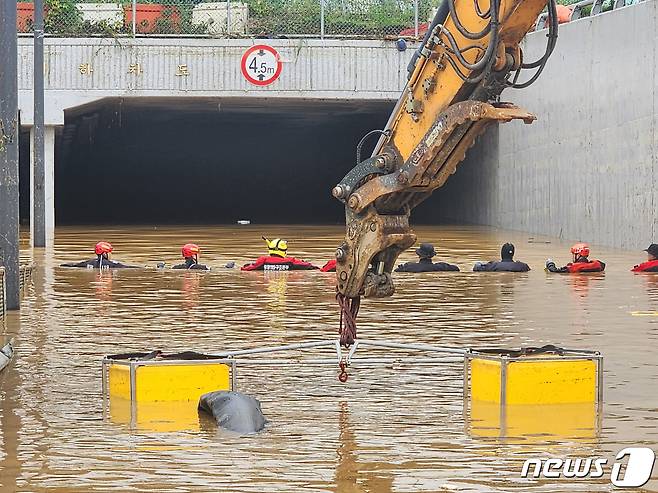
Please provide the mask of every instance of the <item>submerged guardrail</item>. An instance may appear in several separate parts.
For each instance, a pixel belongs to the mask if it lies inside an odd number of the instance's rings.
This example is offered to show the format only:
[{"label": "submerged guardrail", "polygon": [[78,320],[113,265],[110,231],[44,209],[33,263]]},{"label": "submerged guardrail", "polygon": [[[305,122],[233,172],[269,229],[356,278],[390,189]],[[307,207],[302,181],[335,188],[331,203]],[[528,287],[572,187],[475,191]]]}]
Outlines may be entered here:
[{"label": "submerged guardrail", "polygon": [[4,322],[6,315],[6,296],[5,275],[5,271],[4,267],[0,267],[0,322]]},{"label": "submerged guardrail", "polygon": [[[0,322],[4,322],[6,315],[6,292],[5,271],[5,267],[0,267]],[[30,264],[26,264],[19,267],[19,288],[22,294],[24,293],[25,287],[31,282],[34,265]]]},{"label": "submerged guardrail", "polygon": [[[597,351],[560,348],[553,345],[515,349],[462,349],[424,344],[358,339],[346,350],[338,340],[309,341],[278,346],[260,347],[211,353],[186,352],[171,354],[156,351],[105,356],[102,361],[103,416],[115,423],[152,431],[199,430],[198,402],[205,393],[220,391],[236,391],[236,370],[240,367],[306,367],[334,366],[339,370],[338,379],[344,383],[348,380],[347,368],[390,368],[415,365],[463,365],[463,417],[471,435],[504,438],[508,436],[556,436],[589,438],[596,436],[601,427],[603,392],[602,355]],[[326,355],[314,354],[318,351],[329,351]]]},{"label": "submerged guardrail", "polygon": [[25,287],[32,280],[33,264],[27,264],[19,267],[19,288],[22,293]]}]

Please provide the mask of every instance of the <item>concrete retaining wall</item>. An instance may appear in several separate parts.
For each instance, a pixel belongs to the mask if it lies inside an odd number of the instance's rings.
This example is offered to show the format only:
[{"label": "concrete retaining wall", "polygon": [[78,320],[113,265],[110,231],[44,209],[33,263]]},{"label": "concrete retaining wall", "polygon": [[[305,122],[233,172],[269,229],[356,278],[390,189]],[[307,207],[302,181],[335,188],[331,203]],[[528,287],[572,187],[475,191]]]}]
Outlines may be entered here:
[{"label": "concrete retaining wall", "polygon": [[[234,97],[366,100],[397,100],[406,80],[406,68],[415,48],[412,44],[405,52],[399,52],[393,42],[366,40],[312,40],[302,39],[250,40],[246,39],[98,38],[81,39],[47,38],[45,44],[45,73],[46,123],[56,125],[64,122],[63,110],[108,97]],[[283,67],[279,79],[270,85],[263,87],[251,84],[242,75],[240,65],[242,55],[252,45],[261,43],[275,47],[280,55]],[[33,38],[20,38],[18,43],[19,61],[19,105],[22,123],[32,125]]]},{"label": "concrete retaining wall", "polygon": [[[561,26],[557,48],[541,78],[529,89],[505,91],[502,99],[512,101],[536,114],[539,120],[531,126],[513,122],[492,130],[479,141],[444,188],[435,192],[434,202],[440,215],[462,222],[482,224],[623,248],[639,248],[658,240],[658,137],[657,124],[658,106],[656,68],[658,64],[658,1],[645,2]],[[525,44],[526,60],[533,59],[543,51],[546,39],[545,31],[528,35]]]}]

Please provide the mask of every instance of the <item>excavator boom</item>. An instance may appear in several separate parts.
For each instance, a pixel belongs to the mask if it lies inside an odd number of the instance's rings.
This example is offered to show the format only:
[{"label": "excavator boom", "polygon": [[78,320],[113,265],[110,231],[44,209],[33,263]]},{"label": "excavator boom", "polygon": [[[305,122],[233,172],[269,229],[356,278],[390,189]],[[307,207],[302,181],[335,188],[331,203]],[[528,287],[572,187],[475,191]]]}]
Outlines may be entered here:
[{"label": "excavator boom", "polygon": [[[531,124],[535,116],[511,104],[498,102],[499,95],[505,87],[525,88],[539,76],[555,45],[557,37],[556,0],[444,0],[408,68],[408,81],[385,129],[378,131],[380,138],[371,157],[358,163],[333,189],[332,194],[346,205],[346,238],[336,251],[338,296],[343,312],[341,316],[341,341],[350,345],[355,334],[355,326],[343,331],[343,324],[353,325],[359,297],[386,297],[395,293],[391,272],[400,253],[414,244],[417,238],[408,224],[411,211],[447,180],[480,134],[491,124],[516,120]],[[529,63],[524,61],[519,44],[547,4],[549,24],[547,47],[543,58]],[[525,82],[519,82],[520,74],[525,69],[535,70],[534,75]]]}]

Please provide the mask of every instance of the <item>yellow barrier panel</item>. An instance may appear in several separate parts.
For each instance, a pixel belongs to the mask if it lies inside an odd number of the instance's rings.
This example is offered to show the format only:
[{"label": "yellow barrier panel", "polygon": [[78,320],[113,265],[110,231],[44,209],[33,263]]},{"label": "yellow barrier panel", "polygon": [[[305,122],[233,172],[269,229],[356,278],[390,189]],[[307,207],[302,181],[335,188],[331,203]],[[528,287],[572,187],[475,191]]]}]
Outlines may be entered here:
[{"label": "yellow barrier panel", "polygon": [[513,356],[502,354],[481,354],[469,351],[465,358],[465,394],[467,390],[469,365],[470,367],[470,401],[488,402],[506,405],[517,405],[521,404],[540,405],[584,403],[594,403],[600,400],[601,386],[601,357],[597,354],[548,354]]},{"label": "yellow barrier panel", "polygon": [[[213,391],[231,389],[231,382],[230,367],[226,364],[216,362],[212,360],[197,360],[172,362],[171,360],[161,361],[145,361],[125,362],[109,362],[108,367],[108,381],[109,395],[139,402],[188,401],[197,401],[202,394]],[[131,383],[131,372],[134,372],[133,383]]]},{"label": "yellow barrier panel", "polygon": [[595,362],[590,360],[578,360],[532,361],[531,357],[520,361],[508,360],[506,376],[501,375],[503,362],[477,359],[471,360],[471,395],[473,400],[497,403],[501,403],[501,386],[505,377],[506,391],[505,404],[548,404],[590,402],[595,402],[597,378]]},{"label": "yellow barrier panel", "polygon": [[104,412],[112,422],[126,425],[136,429],[159,432],[184,431],[196,431],[200,429],[198,410],[198,403],[201,396],[207,392],[232,390],[234,385],[234,362],[223,358],[211,359],[157,359],[121,358],[108,357],[103,360],[103,382]]},{"label": "yellow barrier panel", "polygon": [[596,437],[599,429],[600,407],[602,400],[602,357],[599,353],[586,351],[567,351],[524,354],[518,351],[490,350],[483,352],[470,350],[465,354],[464,367],[464,401],[468,430],[471,435],[484,438],[523,437],[525,441],[544,440],[548,437],[556,439],[591,439]]}]

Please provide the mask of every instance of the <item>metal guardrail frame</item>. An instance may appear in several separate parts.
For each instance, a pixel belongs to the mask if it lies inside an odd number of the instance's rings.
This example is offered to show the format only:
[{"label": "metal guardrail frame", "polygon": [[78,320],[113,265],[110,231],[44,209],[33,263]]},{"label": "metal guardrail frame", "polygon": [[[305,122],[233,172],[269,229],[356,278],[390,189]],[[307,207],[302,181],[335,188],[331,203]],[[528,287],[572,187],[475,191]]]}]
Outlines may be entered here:
[{"label": "metal guardrail frame", "polygon": [[[131,422],[137,414],[136,389],[136,368],[152,365],[184,365],[206,364],[210,361],[230,365],[230,380],[231,390],[235,391],[237,387],[236,376],[238,366],[275,367],[288,365],[325,366],[335,366],[343,362],[347,365],[357,367],[387,366],[405,363],[417,365],[433,365],[449,363],[460,365],[466,354],[466,350],[419,344],[407,344],[385,341],[357,340],[348,351],[344,351],[338,339],[334,339],[277,346],[264,347],[215,353],[205,353],[213,360],[165,360],[161,359],[143,360],[118,360],[106,356],[102,360],[102,375],[101,379],[102,409],[104,418],[108,416],[109,408],[109,365],[121,365],[129,368],[131,412]],[[391,349],[435,353],[434,357],[420,357],[416,355],[373,357],[354,357],[357,348],[367,346],[387,350]],[[257,356],[267,354],[301,350],[318,349],[332,348],[335,352],[334,357],[322,358],[314,358],[297,356],[293,357],[267,358]]]},{"label": "metal guardrail frame", "polygon": [[[19,290],[21,291],[21,295],[24,294],[25,288],[32,280],[32,275],[34,267],[32,264],[24,264],[19,267]],[[5,272],[5,268],[0,266],[0,322],[4,322],[6,318],[6,291]]]},{"label": "metal guardrail frame", "polygon": [[[507,407],[506,403],[507,387],[507,373],[509,364],[519,360],[505,355],[492,355],[469,349],[464,355],[463,368],[463,402],[462,415],[467,417],[471,409],[470,386],[470,378],[471,360],[476,359],[482,359],[499,362],[501,375],[500,402],[498,420],[501,430],[501,437],[506,436],[507,424]],[[603,424],[603,410],[604,398],[603,375],[603,355],[598,351],[588,351],[565,349],[560,360],[590,360],[596,364],[596,401],[595,405],[596,417],[596,429],[601,431]],[[536,356],[530,361],[555,361],[555,358]]]},{"label": "metal guardrail frame", "polygon": [[[597,351],[590,351],[565,349],[560,357],[560,361],[570,360],[575,361],[590,360],[596,363],[596,394],[597,406],[600,412],[603,402],[603,357],[601,353]],[[509,363],[517,361],[517,358],[511,357],[504,355],[493,355],[485,353],[480,353],[475,350],[468,350],[464,355],[464,370],[463,393],[464,399],[467,400],[469,393],[469,376],[470,362],[473,358],[499,362],[501,363],[501,374],[505,375]],[[501,402],[505,402],[506,386],[506,381],[503,376],[501,379]],[[555,361],[555,358],[538,356],[533,356],[531,362],[546,361]]]},{"label": "metal guardrail frame", "polygon": [[19,266],[19,289],[23,295],[26,285],[32,280],[32,274],[34,266],[31,264],[27,264]]},{"label": "metal guardrail frame", "polygon": [[[458,364],[463,365],[463,398],[462,411],[465,421],[469,411],[469,390],[470,362],[473,357],[501,361],[501,402],[505,402],[506,382],[505,376],[508,364],[516,359],[485,354],[475,349],[466,349],[452,348],[422,344],[414,344],[360,339],[346,351],[342,348],[339,340],[312,341],[278,346],[261,347],[207,354],[213,360],[118,360],[105,356],[102,361],[102,381],[101,386],[103,419],[109,417],[109,364],[117,364],[129,367],[131,398],[131,423],[135,422],[137,414],[136,387],[136,371],[138,367],[153,365],[208,364],[209,361],[230,365],[230,384],[232,392],[237,390],[236,371],[238,365],[262,367],[276,367],[282,365],[324,366],[344,363],[357,367],[389,367],[394,364],[406,363],[416,365]],[[594,360],[597,366],[596,389],[596,425],[598,430],[602,428],[603,382],[603,357],[600,352],[571,349],[563,349],[560,360]],[[330,348],[336,352],[333,358],[313,358],[300,356],[271,358],[257,356],[293,351]],[[400,350],[411,351],[415,354],[378,357],[354,357],[358,347],[369,347],[384,350]],[[506,405],[500,405],[500,416],[501,430],[506,430]],[[532,361],[555,361],[555,357],[535,356]],[[431,356],[418,356],[419,352],[431,353]]]},{"label": "metal guardrail frame", "polygon": [[6,316],[6,295],[5,274],[5,268],[0,266],[0,322],[4,323]]}]

